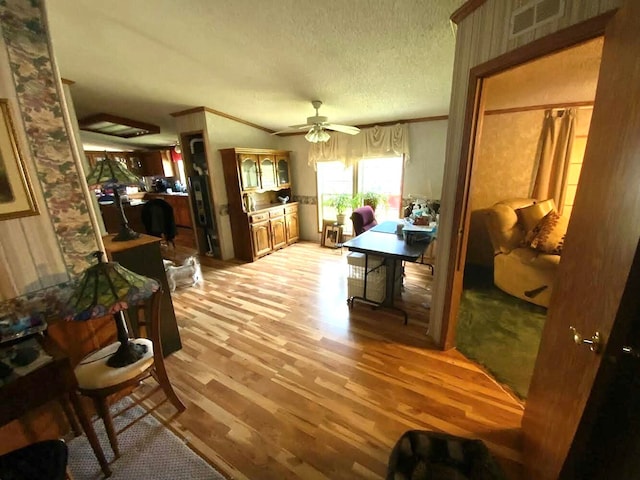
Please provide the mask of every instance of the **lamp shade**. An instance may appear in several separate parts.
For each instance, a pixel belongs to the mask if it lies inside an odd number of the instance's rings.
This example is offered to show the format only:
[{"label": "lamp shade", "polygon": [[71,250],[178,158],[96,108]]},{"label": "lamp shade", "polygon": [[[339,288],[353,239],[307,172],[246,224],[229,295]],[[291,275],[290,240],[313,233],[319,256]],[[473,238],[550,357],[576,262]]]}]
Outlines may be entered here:
[{"label": "lamp shade", "polygon": [[136,304],[149,297],[160,288],[159,282],[135,273],[123,267],[118,262],[102,262],[102,252],[96,252],[95,256],[99,259],[98,263],[88,268],[83,274],[68,302],[69,313],[66,318],[82,321],[115,313],[125,310],[132,304]]},{"label": "lamp shade", "polygon": [[117,186],[138,185],[142,185],[141,181],[137,176],[127,169],[125,165],[118,161],[112,159],[105,155],[105,159],[97,162],[96,165],[87,177],[87,183],[89,187],[102,186],[109,189]]},{"label": "lamp shade", "polygon": [[318,125],[314,125],[305,136],[306,140],[312,143],[325,142],[329,140],[330,136],[328,132]]}]

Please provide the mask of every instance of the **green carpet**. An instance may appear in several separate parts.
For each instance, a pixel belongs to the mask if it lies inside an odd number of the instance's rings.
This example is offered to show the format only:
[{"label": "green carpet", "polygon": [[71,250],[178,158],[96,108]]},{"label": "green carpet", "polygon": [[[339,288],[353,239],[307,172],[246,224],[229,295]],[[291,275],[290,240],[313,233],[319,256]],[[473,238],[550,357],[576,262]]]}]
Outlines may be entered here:
[{"label": "green carpet", "polygon": [[503,292],[493,285],[491,272],[476,269],[465,271],[465,283],[458,318],[456,337],[457,349],[467,357],[485,367],[497,381],[506,385],[522,399],[526,399],[544,323],[546,319],[546,309],[521,300]]}]

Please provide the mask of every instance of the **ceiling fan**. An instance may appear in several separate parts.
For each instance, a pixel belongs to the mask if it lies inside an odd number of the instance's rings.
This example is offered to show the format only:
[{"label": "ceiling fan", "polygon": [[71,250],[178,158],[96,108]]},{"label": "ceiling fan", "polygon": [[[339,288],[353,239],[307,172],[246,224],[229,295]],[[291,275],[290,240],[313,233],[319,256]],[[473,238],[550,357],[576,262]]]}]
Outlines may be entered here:
[{"label": "ceiling fan", "polygon": [[308,132],[305,136],[306,140],[312,143],[325,142],[329,140],[330,136],[327,130],[336,131],[352,135],[356,135],[361,131],[358,127],[328,123],[328,118],[325,116],[318,116],[318,110],[323,103],[317,99],[311,102],[316,111],[316,115],[307,118],[307,123],[305,124],[289,126],[287,129],[273,133],[273,135],[287,132],[309,128]]}]

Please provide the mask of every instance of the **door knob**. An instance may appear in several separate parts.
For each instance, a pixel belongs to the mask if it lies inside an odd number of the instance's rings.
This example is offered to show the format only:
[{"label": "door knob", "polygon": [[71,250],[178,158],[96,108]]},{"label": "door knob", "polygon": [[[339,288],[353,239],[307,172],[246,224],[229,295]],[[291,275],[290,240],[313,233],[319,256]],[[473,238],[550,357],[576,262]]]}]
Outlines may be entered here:
[{"label": "door knob", "polygon": [[595,353],[599,353],[601,349],[602,345],[602,338],[600,332],[596,331],[593,336],[589,339],[585,339],[573,326],[570,326],[570,330],[573,336],[573,341],[578,345],[589,345],[590,350]]}]

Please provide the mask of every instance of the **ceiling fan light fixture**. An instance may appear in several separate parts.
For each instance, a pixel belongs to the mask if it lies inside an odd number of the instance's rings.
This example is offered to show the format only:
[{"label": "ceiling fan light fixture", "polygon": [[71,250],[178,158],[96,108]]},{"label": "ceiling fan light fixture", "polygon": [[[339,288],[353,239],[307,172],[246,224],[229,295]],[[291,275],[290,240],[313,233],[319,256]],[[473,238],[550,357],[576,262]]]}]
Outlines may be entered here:
[{"label": "ceiling fan light fixture", "polygon": [[330,139],[330,135],[322,127],[315,125],[317,126],[313,126],[305,136],[306,140],[312,143],[326,142]]}]

